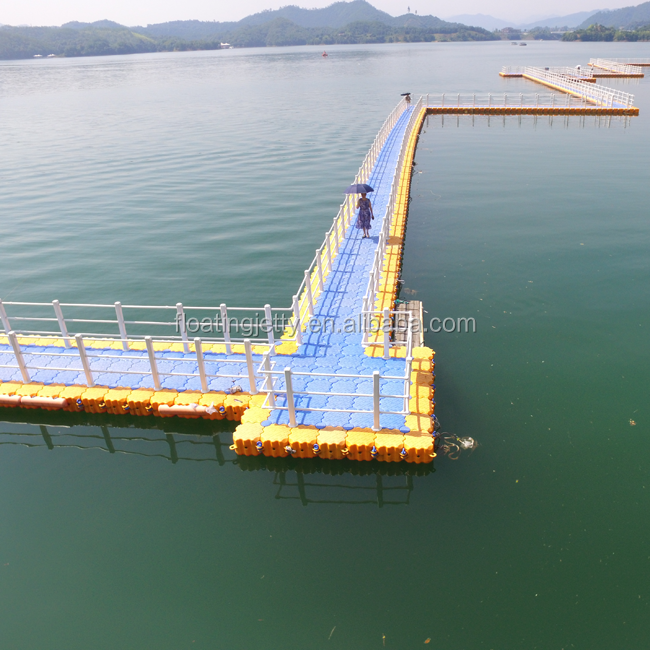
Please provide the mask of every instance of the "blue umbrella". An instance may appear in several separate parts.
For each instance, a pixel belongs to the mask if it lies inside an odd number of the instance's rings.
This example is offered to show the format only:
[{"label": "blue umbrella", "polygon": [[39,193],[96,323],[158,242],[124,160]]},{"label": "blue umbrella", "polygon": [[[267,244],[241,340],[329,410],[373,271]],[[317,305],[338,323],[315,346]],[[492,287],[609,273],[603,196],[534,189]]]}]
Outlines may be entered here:
[{"label": "blue umbrella", "polygon": [[344,194],[362,194],[367,193],[374,192],[374,190],[370,185],[366,184],[352,184],[345,190]]}]

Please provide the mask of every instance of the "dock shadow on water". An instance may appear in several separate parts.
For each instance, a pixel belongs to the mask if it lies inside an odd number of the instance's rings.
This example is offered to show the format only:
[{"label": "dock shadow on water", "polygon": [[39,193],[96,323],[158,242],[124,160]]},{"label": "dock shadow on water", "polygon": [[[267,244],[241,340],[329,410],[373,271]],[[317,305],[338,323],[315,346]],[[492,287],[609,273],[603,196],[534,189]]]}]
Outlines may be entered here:
[{"label": "dock shadow on water", "polygon": [[237,456],[230,448],[235,423],[226,420],[220,421],[185,420],[177,418],[139,418],[135,424],[118,415],[34,411],[27,413],[22,409],[0,409],[0,447],[19,446],[25,448],[56,450],[82,450],[106,453],[117,456],[136,456],[164,461],[174,465],[178,463],[214,463],[216,471],[226,465],[248,472],[267,472],[273,476],[268,485],[273,487],[275,499],[297,501],[303,506],[323,504],[376,505],[380,508],[397,505],[408,506],[414,489],[414,478],[432,475],[435,471],[434,464],[388,463],[376,461],[358,462],[348,460],[306,459]]}]

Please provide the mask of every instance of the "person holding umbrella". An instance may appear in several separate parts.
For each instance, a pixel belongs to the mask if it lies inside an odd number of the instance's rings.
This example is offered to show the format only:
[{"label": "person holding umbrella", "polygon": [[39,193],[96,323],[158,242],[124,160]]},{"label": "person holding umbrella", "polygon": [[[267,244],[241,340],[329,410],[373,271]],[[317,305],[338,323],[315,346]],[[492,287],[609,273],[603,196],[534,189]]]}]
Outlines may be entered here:
[{"label": "person holding umbrella", "polygon": [[356,206],[359,211],[357,217],[356,224],[356,228],[363,231],[363,238],[368,238],[371,225],[371,220],[375,220],[370,199],[367,198],[367,193],[375,191],[372,187],[366,184],[353,184],[346,189],[345,194],[361,194],[361,198],[358,201]]}]

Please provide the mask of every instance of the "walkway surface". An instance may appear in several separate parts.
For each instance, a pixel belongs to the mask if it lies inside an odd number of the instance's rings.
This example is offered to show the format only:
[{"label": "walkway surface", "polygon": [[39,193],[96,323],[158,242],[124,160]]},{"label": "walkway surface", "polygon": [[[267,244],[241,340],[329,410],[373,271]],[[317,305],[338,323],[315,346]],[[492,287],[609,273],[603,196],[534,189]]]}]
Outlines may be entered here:
[{"label": "walkway surface", "polygon": [[[304,332],[302,344],[295,355],[277,355],[272,358],[275,372],[290,366],[293,373],[293,390],[325,393],[340,392],[354,394],[348,397],[321,395],[295,395],[296,408],[333,408],[344,412],[296,411],[296,423],[319,427],[336,426],[348,429],[373,426],[373,413],[350,413],[349,409],[372,410],[372,393],[372,373],[377,370],[383,375],[396,378],[381,380],[381,395],[403,395],[404,388],[405,359],[372,358],[365,355],[359,330],[347,333],[343,329],[346,318],[358,321],[378,240],[377,234],[365,239],[352,223],[348,230],[314,307],[314,316],[322,322],[334,318],[334,332],[330,323],[326,332]],[[149,362],[146,351],[97,348],[87,347],[95,384],[108,387],[153,388]],[[47,369],[30,371],[32,381],[47,384],[86,385],[86,380],[77,350],[51,346],[23,345],[22,350],[27,366],[42,366]],[[380,232],[403,139],[412,108],[408,108],[399,119],[382,148],[368,182],[376,191],[371,195],[375,217],[371,234]],[[157,343],[157,356],[162,387],[179,391],[201,390],[200,379],[186,374],[199,374],[195,355],[176,351],[160,351]],[[227,392],[236,384],[246,393],[250,390],[244,356],[240,354],[228,355],[205,352],[206,374],[240,375],[238,378],[209,378],[209,390]],[[404,415],[381,415],[382,428],[406,431]],[[385,397],[380,400],[381,411],[402,411],[403,399]],[[264,424],[289,424],[288,411],[276,408]],[[0,344],[0,365],[15,365],[15,358],[9,345]],[[0,381],[23,381],[19,369],[0,368]],[[336,377],[302,377],[301,372],[332,374]],[[284,390],[284,376],[277,374],[276,389]],[[276,397],[276,406],[286,406],[285,396]],[[346,378],[346,374],[368,376],[364,379]],[[254,355],[257,366],[262,356]]]}]

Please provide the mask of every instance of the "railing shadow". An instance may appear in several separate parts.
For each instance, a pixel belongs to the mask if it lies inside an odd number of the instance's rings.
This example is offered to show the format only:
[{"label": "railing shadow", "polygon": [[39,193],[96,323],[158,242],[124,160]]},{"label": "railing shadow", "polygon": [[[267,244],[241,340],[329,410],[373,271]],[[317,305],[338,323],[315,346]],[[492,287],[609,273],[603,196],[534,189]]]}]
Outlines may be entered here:
[{"label": "railing shadow", "polygon": [[224,420],[185,420],[176,418],[140,417],[136,419],[129,416],[2,408],[0,412],[0,454],[4,448],[15,446],[25,448],[56,450],[66,449],[93,450],[117,456],[124,455],[157,458],[175,464],[186,461],[215,463],[220,466],[231,465],[245,472],[264,471],[273,473],[272,485],[276,487],[275,498],[279,500],[299,500],[303,506],[321,504],[375,505],[382,507],[389,505],[409,505],[415,477],[424,477],[436,471],[433,464],[388,463],[376,461],[362,462],[349,460],[305,459],[237,456],[230,448],[232,431],[237,423]]}]

